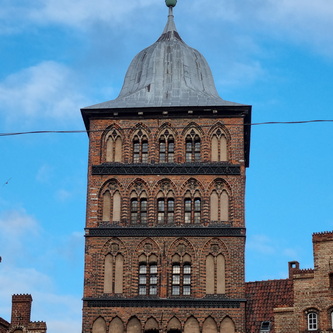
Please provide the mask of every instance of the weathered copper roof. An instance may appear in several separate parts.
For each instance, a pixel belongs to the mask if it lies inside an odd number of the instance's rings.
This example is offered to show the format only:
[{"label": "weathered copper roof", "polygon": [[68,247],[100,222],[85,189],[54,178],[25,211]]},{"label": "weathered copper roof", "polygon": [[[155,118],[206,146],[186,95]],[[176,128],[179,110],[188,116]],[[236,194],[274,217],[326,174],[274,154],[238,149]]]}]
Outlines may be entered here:
[{"label": "weathered copper roof", "polygon": [[127,108],[144,107],[193,106],[232,106],[241,104],[225,101],[218,95],[210,68],[204,57],[196,50],[190,47],[182,40],[177,31],[174,21],[172,8],[170,6],[168,20],[165,28],[159,39],[152,45],[138,53],[134,58],[128,69],[121,92],[117,98],[106,102],[87,107],[89,109]]},{"label": "weathered copper roof", "polygon": [[246,310],[246,333],[259,333],[261,322],[265,321],[269,321],[273,324],[270,332],[274,333],[274,316],[273,309],[279,306],[293,306],[293,281],[290,279],[284,279],[280,280],[274,280],[250,282],[246,282],[246,297],[247,301]]}]

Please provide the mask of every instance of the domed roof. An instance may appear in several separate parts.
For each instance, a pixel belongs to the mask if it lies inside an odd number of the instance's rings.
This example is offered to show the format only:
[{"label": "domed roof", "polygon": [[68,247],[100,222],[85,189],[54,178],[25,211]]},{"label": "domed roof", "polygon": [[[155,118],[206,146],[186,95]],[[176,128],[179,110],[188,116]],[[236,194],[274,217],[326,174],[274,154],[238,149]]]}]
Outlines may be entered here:
[{"label": "domed roof", "polygon": [[215,86],[212,74],[208,64],[204,57],[196,50],[190,47],[182,40],[177,31],[174,21],[173,10],[170,5],[168,20],[165,28],[159,39],[153,44],[140,52],[135,56],[130,65],[126,74],[123,86],[119,95],[116,99],[89,107],[89,109],[151,107],[204,106],[241,105],[236,103],[225,101],[219,96]]}]

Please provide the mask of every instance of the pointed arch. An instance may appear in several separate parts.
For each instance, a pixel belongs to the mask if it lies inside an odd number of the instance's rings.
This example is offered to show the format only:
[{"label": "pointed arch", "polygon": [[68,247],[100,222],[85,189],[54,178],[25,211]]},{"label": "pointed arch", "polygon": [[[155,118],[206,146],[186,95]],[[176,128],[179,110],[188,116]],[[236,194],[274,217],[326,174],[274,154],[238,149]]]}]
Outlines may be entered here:
[{"label": "pointed arch", "polygon": [[206,279],[205,280],[206,284],[205,289],[206,294],[226,294],[226,258],[228,258],[228,251],[224,243],[220,240],[216,238],[213,238],[204,245],[203,250],[203,255],[202,259],[205,264],[206,269],[205,272]]},{"label": "pointed arch", "polygon": [[100,209],[102,216],[102,220],[105,222],[119,222],[121,219],[121,195],[120,195],[122,187],[116,179],[111,179],[104,183],[99,193],[100,203]]},{"label": "pointed arch", "polygon": [[103,195],[103,218],[102,216],[103,221],[110,221],[111,219],[111,196],[110,191],[106,191]]},{"label": "pointed arch", "polygon": [[123,292],[123,276],[124,258],[122,254],[117,254],[115,260],[115,281],[114,286],[115,284],[115,288],[114,292],[118,294],[124,293]]},{"label": "pointed arch", "polygon": [[198,322],[196,318],[192,317],[190,317],[186,322],[184,326],[184,333],[200,333],[199,323]]},{"label": "pointed arch", "polygon": [[113,293],[113,258],[111,254],[109,254],[105,257],[104,272],[104,293]]},{"label": "pointed arch", "polygon": [[210,194],[210,222],[225,222],[229,223],[230,219],[231,211],[231,193],[230,186],[222,179],[219,178],[214,180],[211,184],[209,188]]},{"label": "pointed arch", "polygon": [[129,321],[127,325],[127,333],[142,333],[142,330],[141,323],[136,317],[132,317]]},{"label": "pointed arch", "polygon": [[155,319],[151,317],[151,318],[148,319],[145,325],[144,332],[159,332],[159,327],[158,323]]},{"label": "pointed arch", "polygon": [[219,294],[224,294],[225,292],[225,259],[223,255],[222,254],[218,254],[216,258],[216,293]]},{"label": "pointed arch", "polygon": [[109,328],[109,333],[124,333],[124,325],[122,321],[119,317],[115,317],[111,322]]},{"label": "pointed arch", "polygon": [[217,325],[215,321],[212,317],[208,317],[204,322],[203,324],[203,328],[202,333],[218,333]]},{"label": "pointed arch", "polygon": [[122,148],[123,144],[122,133],[121,129],[117,126],[116,125],[112,125],[104,132],[103,137],[103,145],[105,153],[105,161],[108,162],[121,162],[122,160]]},{"label": "pointed arch", "polygon": [[178,318],[174,317],[168,322],[167,328],[167,332],[171,332],[169,331],[176,332],[181,332],[181,324]]},{"label": "pointed arch", "polygon": [[210,254],[209,254],[206,259],[206,294],[214,294],[215,288],[214,289],[215,283],[215,269],[214,256]]},{"label": "pointed arch", "polygon": [[121,219],[121,196],[119,191],[115,191],[113,197],[113,221],[120,221]]},{"label": "pointed arch", "polygon": [[233,321],[230,317],[227,317],[223,319],[220,326],[220,333],[235,333],[235,325]]},{"label": "pointed arch", "polygon": [[106,323],[105,321],[101,316],[94,321],[92,328],[92,333],[106,333]]},{"label": "pointed arch", "polygon": [[149,130],[145,125],[141,124],[137,124],[136,129],[132,134],[131,138],[132,142],[132,159],[133,163],[148,163],[149,149]]},{"label": "pointed arch", "polygon": [[211,161],[216,162],[225,162],[229,160],[230,160],[230,154],[229,143],[231,139],[230,133],[229,132],[225,125],[221,124],[223,123],[218,122],[215,126],[213,126],[209,133],[211,144]]}]

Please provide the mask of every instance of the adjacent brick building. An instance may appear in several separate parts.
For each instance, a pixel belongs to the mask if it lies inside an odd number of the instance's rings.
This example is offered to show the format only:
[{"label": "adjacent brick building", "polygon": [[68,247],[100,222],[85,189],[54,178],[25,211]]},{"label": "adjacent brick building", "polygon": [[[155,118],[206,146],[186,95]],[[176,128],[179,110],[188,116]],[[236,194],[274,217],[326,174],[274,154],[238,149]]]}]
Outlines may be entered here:
[{"label": "adjacent brick building", "polygon": [[298,262],[289,262],[289,279],[267,281],[251,282],[246,283],[246,296],[247,300],[246,319],[247,333],[264,332],[278,333],[303,332],[333,332],[333,232],[326,232],[313,234],[314,269],[300,269]]},{"label": "adjacent brick building", "polygon": [[47,329],[46,323],[41,321],[35,322],[31,321],[31,311],[32,299],[31,295],[27,294],[22,294],[18,295],[12,295],[12,305],[11,322],[8,322],[2,318],[0,318],[0,333],[31,333],[29,332],[38,333],[46,333]]}]

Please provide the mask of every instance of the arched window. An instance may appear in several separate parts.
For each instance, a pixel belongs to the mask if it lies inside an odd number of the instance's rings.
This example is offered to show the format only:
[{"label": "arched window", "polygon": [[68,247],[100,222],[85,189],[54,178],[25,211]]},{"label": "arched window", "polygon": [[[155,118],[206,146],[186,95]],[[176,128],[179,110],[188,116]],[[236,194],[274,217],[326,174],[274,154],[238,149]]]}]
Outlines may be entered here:
[{"label": "arched window", "polygon": [[165,130],[163,134],[160,136],[159,143],[159,162],[162,163],[166,163],[166,162],[170,163],[174,162],[174,145],[175,147],[174,141],[174,137],[170,134],[168,130]]},{"label": "arched window", "polygon": [[109,333],[124,333],[124,325],[121,319],[117,317],[116,317],[111,321],[109,329]]},{"label": "arched window", "polygon": [[158,274],[157,263],[157,255],[150,255],[147,261],[146,255],[141,255],[139,259],[139,277],[138,282],[139,280],[138,291],[139,295],[157,295]]},{"label": "arched window", "polygon": [[106,333],[106,323],[104,319],[100,317],[94,321],[92,329],[92,333]]},{"label": "arched window", "polygon": [[145,325],[144,332],[145,333],[158,333],[159,331],[159,326],[157,321],[153,318],[149,318]]},{"label": "arched window", "polygon": [[185,142],[185,147],[186,159],[185,157],[186,162],[200,162],[201,158],[201,141],[200,137],[194,129],[193,129],[186,135]]},{"label": "arched window", "polygon": [[187,254],[182,257],[178,255],[174,255],[172,259],[172,281],[171,294],[174,296],[191,296],[191,278],[192,274],[191,267],[191,257]]},{"label": "arched window", "polygon": [[136,163],[147,163],[148,161],[148,138],[146,134],[141,130],[139,130],[136,134],[133,139],[133,162]]},{"label": "arched window", "polygon": [[224,221],[228,221],[229,219],[229,198],[228,193],[224,190],[215,190],[211,192],[210,201],[210,217],[211,221],[217,221],[219,222]]},{"label": "arched window", "polygon": [[180,321],[175,317],[173,317],[169,322],[167,326],[167,333],[180,333],[182,332],[181,325]]},{"label": "arched window", "polygon": [[308,330],[315,331],[313,330],[318,330],[318,316],[317,312],[310,310],[307,314],[307,326]]},{"label": "arched window", "polygon": [[225,317],[221,323],[220,328],[220,333],[235,333],[236,329],[235,330],[235,325],[231,318],[227,317],[226,318]]},{"label": "arched window", "polygon": [[174,216],[175,202],[173,196],[173,194],[170,190],[167,195],[168,196],[164,196],[163,192],[159,192],[157,198],[157,217],[158,223],[162,224],[165,223],[173,223],[174,221]]},{"label": "arched window", "polygon": [[190,317],[186,322],[184,326],[184,333],[200,333],[200,329],[198,321],[193,317]]},{"label": "arched window", "polygon": [[110,191],[108,190],[104,192],[103,197],[103,206],[102,219],[101,220],[111,222],[109,221],[116,222],[120,221],[121,216],[120,215],[121,211],[120,206],[121,208],[121,197],[119,191]]},{"label": "arched window", "polygon": [[115,255],[109,254],[105,257],[104,272],[104,293],[114,293],[119,294],[123,293],[123,273],[124,259],[122,255],[119,253]]},{"label": "arched window", "polygon": [[225,294],[225,257],[221,254],[214,255],[210,253],[206,258],[206,294]]},{"label": "arched window", "polygon": [[200,223],[201,221],[201,201],[200,194],[197,190],[192,196],[190,192],[191,191],[187,191],[185,195],[184,204],[184,221],[186,224],[191,223]]},{"label": "arched window", "polygon": [[217,129],[213,135],[211,139],[211,160],[215,162],[219,162],[226,161],[228,160],[227,147],[227,141],[226,137],[221,129]]},{"label": "arched window", "polygon": [[142,224],[146,224],[147,222],[147,211],[148,207],[147,202],[147,197],[146,192],[143,191],[139,196],[133,191],[131,195],[130,204],[130,219],[132,224],[140,223]]},{"label": "arched window", "polygon": [[202,333],[218,333],[217,329],[217,325],[214,319],[210,317],[209,317],[204,321],[203,326]]},{"label": "arched window", "polygon": [[127,325],[127,333],[142,333],[142,329],[141,322],[135,317],[134,317],[130,319]]},{"label": "arched window", "polygon": [[106,137],[106,162],[121,162],[122,158],[122,139],[118,131],[114,129],[110,131]]},{"label": "arched window", "polygon": [[332,330],[333,328],[333,308],[330,313],[330,324]]}]

